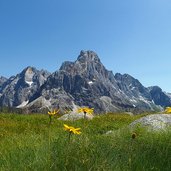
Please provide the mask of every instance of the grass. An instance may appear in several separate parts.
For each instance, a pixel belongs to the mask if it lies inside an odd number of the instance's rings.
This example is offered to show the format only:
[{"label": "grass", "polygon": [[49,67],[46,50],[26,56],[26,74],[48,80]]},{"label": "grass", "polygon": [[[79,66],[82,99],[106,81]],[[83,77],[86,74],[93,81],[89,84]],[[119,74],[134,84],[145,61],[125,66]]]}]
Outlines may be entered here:
[{"label": "grass", "polygon": [[[54,118],[52,123],[49,127],[49,117],[45,115],[26,115],[4,114],[0,114],[0,171],[15,171],[21,170],[25,171],[29,170],[44,171],[52,170],[67,171],[78,171],[76,170],[86,171],[90,170],[95,171],[149,171],[147,170],[164,171],[171,171],[171,133],[169,130],[165,132],[149,132],[142,128],[136,128],[132,130],[128,128],[129,123],[138,118],[142,115],[135,116],[111,114],[110,115],[96,116],[92,121],[82,120],[72,122],[60,121]],[[75,127],[80,127],[82,133],[79,135],[72,135],[70,141],[69,140],[68,132],[64,132],[63,125],[64,123]],[[137,136],[133,140],[131,136],[134,131]],[[111,131],[107,135],[107,131]]]}]

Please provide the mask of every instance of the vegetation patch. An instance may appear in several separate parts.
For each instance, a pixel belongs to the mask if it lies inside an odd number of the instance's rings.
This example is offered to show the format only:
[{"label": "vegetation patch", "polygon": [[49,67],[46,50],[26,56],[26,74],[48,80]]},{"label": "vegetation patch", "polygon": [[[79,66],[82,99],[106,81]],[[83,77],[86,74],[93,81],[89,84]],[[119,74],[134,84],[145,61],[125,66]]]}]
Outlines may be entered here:
[{"label": "vegetation patch", "polygon": [[49,122],[49,115],[28,115],[6,114],[0,114],[0,171],[13,170],[67,170],[71,171],[84,170],[112,170],[121,171],[129,170],[127,171],[138,170],[144,171],[151,170],[171,170],[171,142],[170,140],[171,134],[170,130],[163,132],[160,131],[156,132],[149,132],[142,128],[138,127],[134,128],[134,130],[129,128],[129,124],[138,118],[142,117],[142,115],[135,116],[131,116],[123,114],[111,114],[96,116],[91,121],[83,119],[76,121],[59,121],[55,116],[52,120],[50,125]]}]

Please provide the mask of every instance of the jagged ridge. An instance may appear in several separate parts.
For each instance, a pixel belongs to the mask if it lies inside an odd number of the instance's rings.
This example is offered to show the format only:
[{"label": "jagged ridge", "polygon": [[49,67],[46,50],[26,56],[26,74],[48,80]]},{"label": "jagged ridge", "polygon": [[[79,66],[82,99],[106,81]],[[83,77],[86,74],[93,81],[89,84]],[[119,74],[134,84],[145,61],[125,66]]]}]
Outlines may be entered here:
[{"label": "jagged ridge", "polygon": [[131,111],[135,112],[140,111],[155,110],[159,110],[163,107],[171,105],[171,98],[167,95],[159,88],[145,88],[138,80],[127,74],[123,74],[116,73],[115,75],[104,67],[96,53],[92,51],[81,51],[80,54],[75,62],[64,62],[61,66],[59,70],[51,74],[44,71],[38,71],[34,68],[28,67],[15,77],[8,80],[8,84],[3,88],[0,100],[0,105],[7,106],[17,106],[27,101],[30,103],[24,106],[32,112],[42,111],[47,108],[60,108],[62,111],[66,109],[72,109],[74,105],[94,107],[96,112],[100,113],[122,111]]}]

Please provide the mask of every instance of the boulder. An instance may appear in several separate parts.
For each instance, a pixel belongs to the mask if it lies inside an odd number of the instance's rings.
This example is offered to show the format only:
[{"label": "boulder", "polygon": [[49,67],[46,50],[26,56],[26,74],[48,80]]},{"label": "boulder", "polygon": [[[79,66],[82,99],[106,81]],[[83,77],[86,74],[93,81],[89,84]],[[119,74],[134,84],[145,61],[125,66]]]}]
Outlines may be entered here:
[{"label": "boulder", "polygon": [[67,121],[65,120],[72,121],[73,121],[81,119],[85,119],[89,120],[93,119],[94,116],[89,114],[85,114],[87,115],[84,117],[84,113],[71,113],[69,114],[65,114],[59,118],[59,120],[63,120]]},{"label": "boulder", "polygon": [[89,120],[93,119],[94,116],[91,114],[86,114],[85,116],[83,112],[79,113],[78,112],[79,106],[78,106],[73,103],[72,104],[72,111],[69,113],[67,113],[60,117],[59,120],[63,120],[67,121],[65,120],[72,121],[73,121],[81,119],[85,119]]},{"label": "boulder", "polygon": [[169,114],[153,114],[151,115],[145,116],[137,120],[136,120],[129,125],[132,127],[138,126],[147,127],[145,128],[152,130],[150,129],[155,130],[164,130],[168,127],[171,126],[171,115]]}]

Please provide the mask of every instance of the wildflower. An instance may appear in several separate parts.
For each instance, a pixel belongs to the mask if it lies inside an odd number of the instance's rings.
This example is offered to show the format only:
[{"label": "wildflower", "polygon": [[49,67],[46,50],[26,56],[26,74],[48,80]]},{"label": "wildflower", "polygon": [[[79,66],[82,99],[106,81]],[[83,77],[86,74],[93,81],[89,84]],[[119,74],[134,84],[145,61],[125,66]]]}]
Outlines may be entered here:
[{"label": "wildflower", "polygon": [[84,108],[80,108],[78,109],[78,113],[79,113],[83,112],[84,114],[84,120],[86,116],[86,114],[90,114],[91,116],[92,112],[93,114],[94,108],[82,107]]},{"label": "wildflower", "polygon": [[81,134],[80,130],[82,129],[80,128],[75,128],[71,126],[69,126],[65,124],[64,125],[64,130],[69,132],[69,143],[70,141],[71,134],[77,134],[77,135]]},{"label": "wildflower", "polygon": [[84,108],[79,108],[78,111],[79,113],[84,112],[85,113],[92,114],[94,110],[93,108],[83,107]]},{"label": "wildflower", "polygon": [[53,116],[59,112],[59,110],[54,110],[52,111],[48,111],[48,114],[49,116]]},{"label": "wildflower", "polygon": [[166,107],[165,111],[163,112],[168,114],[171,113],[171,107]]},{"label": "wildflower", "polygon": [[49,124],[51,124],[52,120],[52,116],[56,115],[56,114],[60,111],[55,109],[52,111],[48,111],[49,119]]},{"label": "wildflower", "polygon": [[70,132],[68,133],[79,134],[77,135],[81,134],[80,130],[82,129],[80,128],[75,128],[71,126],[69,126],[65,124],[64,125],[64,130]]},{"label": "wildflower", "polygon": [[138,136],[137,135],[136,133],[132,133],[132,139],[134,139]]}]

